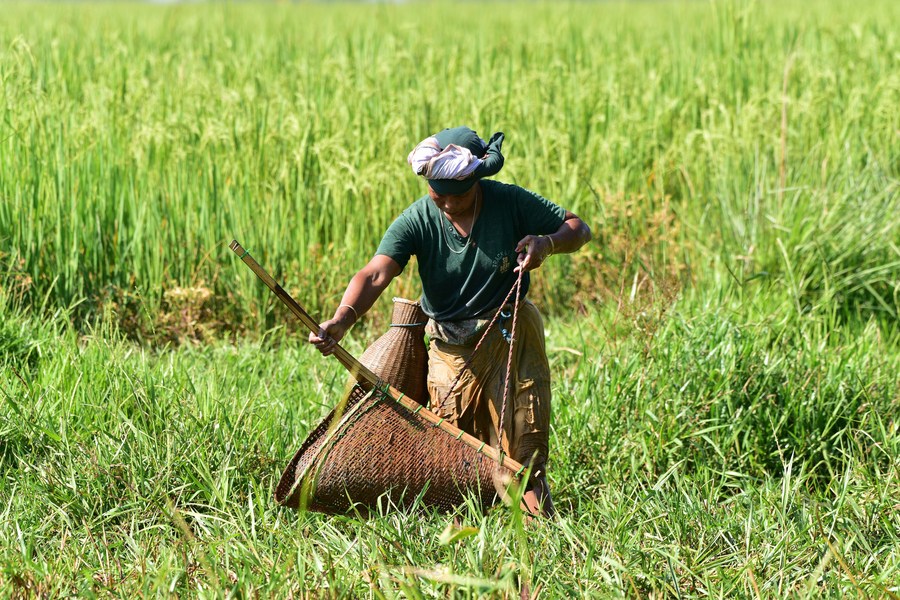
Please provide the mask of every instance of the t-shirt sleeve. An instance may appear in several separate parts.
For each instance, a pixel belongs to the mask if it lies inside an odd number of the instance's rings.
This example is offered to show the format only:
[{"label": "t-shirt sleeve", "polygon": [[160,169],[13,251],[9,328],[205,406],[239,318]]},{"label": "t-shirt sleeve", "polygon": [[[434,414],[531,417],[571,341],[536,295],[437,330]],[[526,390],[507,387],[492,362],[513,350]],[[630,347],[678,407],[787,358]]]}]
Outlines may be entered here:
[{"label": "t-shirt sleeve", "polygon": [[388,256],[398,263],[402,270],[406,266],[410,258],[416,251],[414,229],[408,212],[404,211],[387,229],[377,249],[375,254]]},{"label": "t-shirt sleeve", "polygon": [[520,187],[517,196],[517,206],[523,235],[546,235],[556,232],[565,220],[566,210],[552,202],[535,193]]}]

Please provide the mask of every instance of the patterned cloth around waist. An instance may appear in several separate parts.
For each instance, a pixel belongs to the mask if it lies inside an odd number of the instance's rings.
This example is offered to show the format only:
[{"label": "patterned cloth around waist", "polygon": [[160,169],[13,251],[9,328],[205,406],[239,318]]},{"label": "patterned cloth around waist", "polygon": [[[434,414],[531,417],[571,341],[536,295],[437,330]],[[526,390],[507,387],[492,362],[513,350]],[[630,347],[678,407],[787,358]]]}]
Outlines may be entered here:
[{"label": "patterned cloth around waist", "polygon": [[[436,339],[449,344],[460,346],[467,346],[476,344],[493,317],[493,312],[489,318],[479,318],[451,321],[437,321],[430,318],[426,326],[426,332],[430,339]],[[502,307],[503,312],[497,320],[506,337],[505,329],[509,324],[509,318],[512,314],[513,306],[509,303]]]}]

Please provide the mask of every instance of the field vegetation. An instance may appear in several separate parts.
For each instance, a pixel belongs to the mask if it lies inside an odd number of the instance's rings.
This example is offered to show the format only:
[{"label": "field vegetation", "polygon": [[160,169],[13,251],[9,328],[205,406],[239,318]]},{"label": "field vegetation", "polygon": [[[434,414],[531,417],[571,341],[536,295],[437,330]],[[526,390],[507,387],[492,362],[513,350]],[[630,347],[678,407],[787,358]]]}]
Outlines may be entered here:
[{"label": "field vegetation", "polygon": [[[542,597],[900,597],[900,33],[900,5],[895,2],[712,2],[306,4],[274,5],[3,4],[0,22],[0,595],[43,596]],[[577,255],[553,257],[536,275],[532,295],[544,312],[555,387],[550,477],[560,514],[551,522],[526,523],[516,510],[391,511],[369,518],[302,514],[278,507],[271,496],[283,465],[342,393],[346,373],[308,347],[296,322],[226,247],[236,237],[315,317],[330,316],[350,275],[369,258],[393,216],[426,191],[404,162],[407,152],[428,133],[459,124],[507,134],[507,165],[497,178],[533,189],[585,218],[596,239]],[[345,343],[357,356],[388,322],[390,296],[417,297],[415,268],[410,267]]]}]

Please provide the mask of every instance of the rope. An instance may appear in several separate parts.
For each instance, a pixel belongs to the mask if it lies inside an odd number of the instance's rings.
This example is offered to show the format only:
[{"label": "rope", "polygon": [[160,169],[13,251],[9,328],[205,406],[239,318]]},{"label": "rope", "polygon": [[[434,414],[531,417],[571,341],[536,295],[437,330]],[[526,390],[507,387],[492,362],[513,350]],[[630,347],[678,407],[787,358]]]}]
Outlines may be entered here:
[{"label": "rope", "polygon": [[445,404],[454,390],[465,371],[470,368],[472,362],[474,357],[477,353],[497,319],[501,314],[503,308],[508,302],[515,291],[520,288],[520,284],[522,276],[521,270],[516,284],[511,289],[488,325],[469,357],[461,368],[441,402],[441,405]]},{"label": "rope", "polygon": [[502,450],[502,443],[504,432],[505,412],[508,396],[511,366],[513,354],[513,345],[515,338],[515,330],[517,321],[520,292],[524,270],[520,269],[516,281],[485,330],[469,357],[458,373],[440,404],[445,404],[457,386],[464,372],[470,368],[473,360],[494,324],[511,298],[512,294],[516,294],[513,311],[513,318],[512,329],[509,339],[510,346],[507,363],[506,379],[504,386],[504,395],[500,418],[500,430],[498,434],[498,450]]},{"label": "rope", "polygon": [[520,269],[518,278],[514,287],[517,291],[513,311],[513,321],[510,334],[510,345],[507,363],[503,402],[501,407],[500,424],[500,430],[498,433],[498,450],[502,450],[502,442],[505,429],[505,416],[506,408],[508,403],[514,346],[516,335],[516,328],[518,313],[520,295],[518,291],[521,287],[522,276],[524,269]]}]

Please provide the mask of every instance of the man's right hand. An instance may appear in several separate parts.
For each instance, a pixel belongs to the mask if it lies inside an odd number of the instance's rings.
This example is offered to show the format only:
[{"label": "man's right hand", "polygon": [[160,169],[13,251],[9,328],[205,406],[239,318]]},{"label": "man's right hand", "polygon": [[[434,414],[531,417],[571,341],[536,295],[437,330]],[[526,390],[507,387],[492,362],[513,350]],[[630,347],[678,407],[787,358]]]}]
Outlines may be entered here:
[{"label": "man's right hand", "polygon": [[320,324],[319,330],[317,334],[309,333],[309,343],[315,346],[320,353],[325,356],[331,355],[334,351],[338,343],[344,336],[352,324],[342,319],[331,319]]}]

